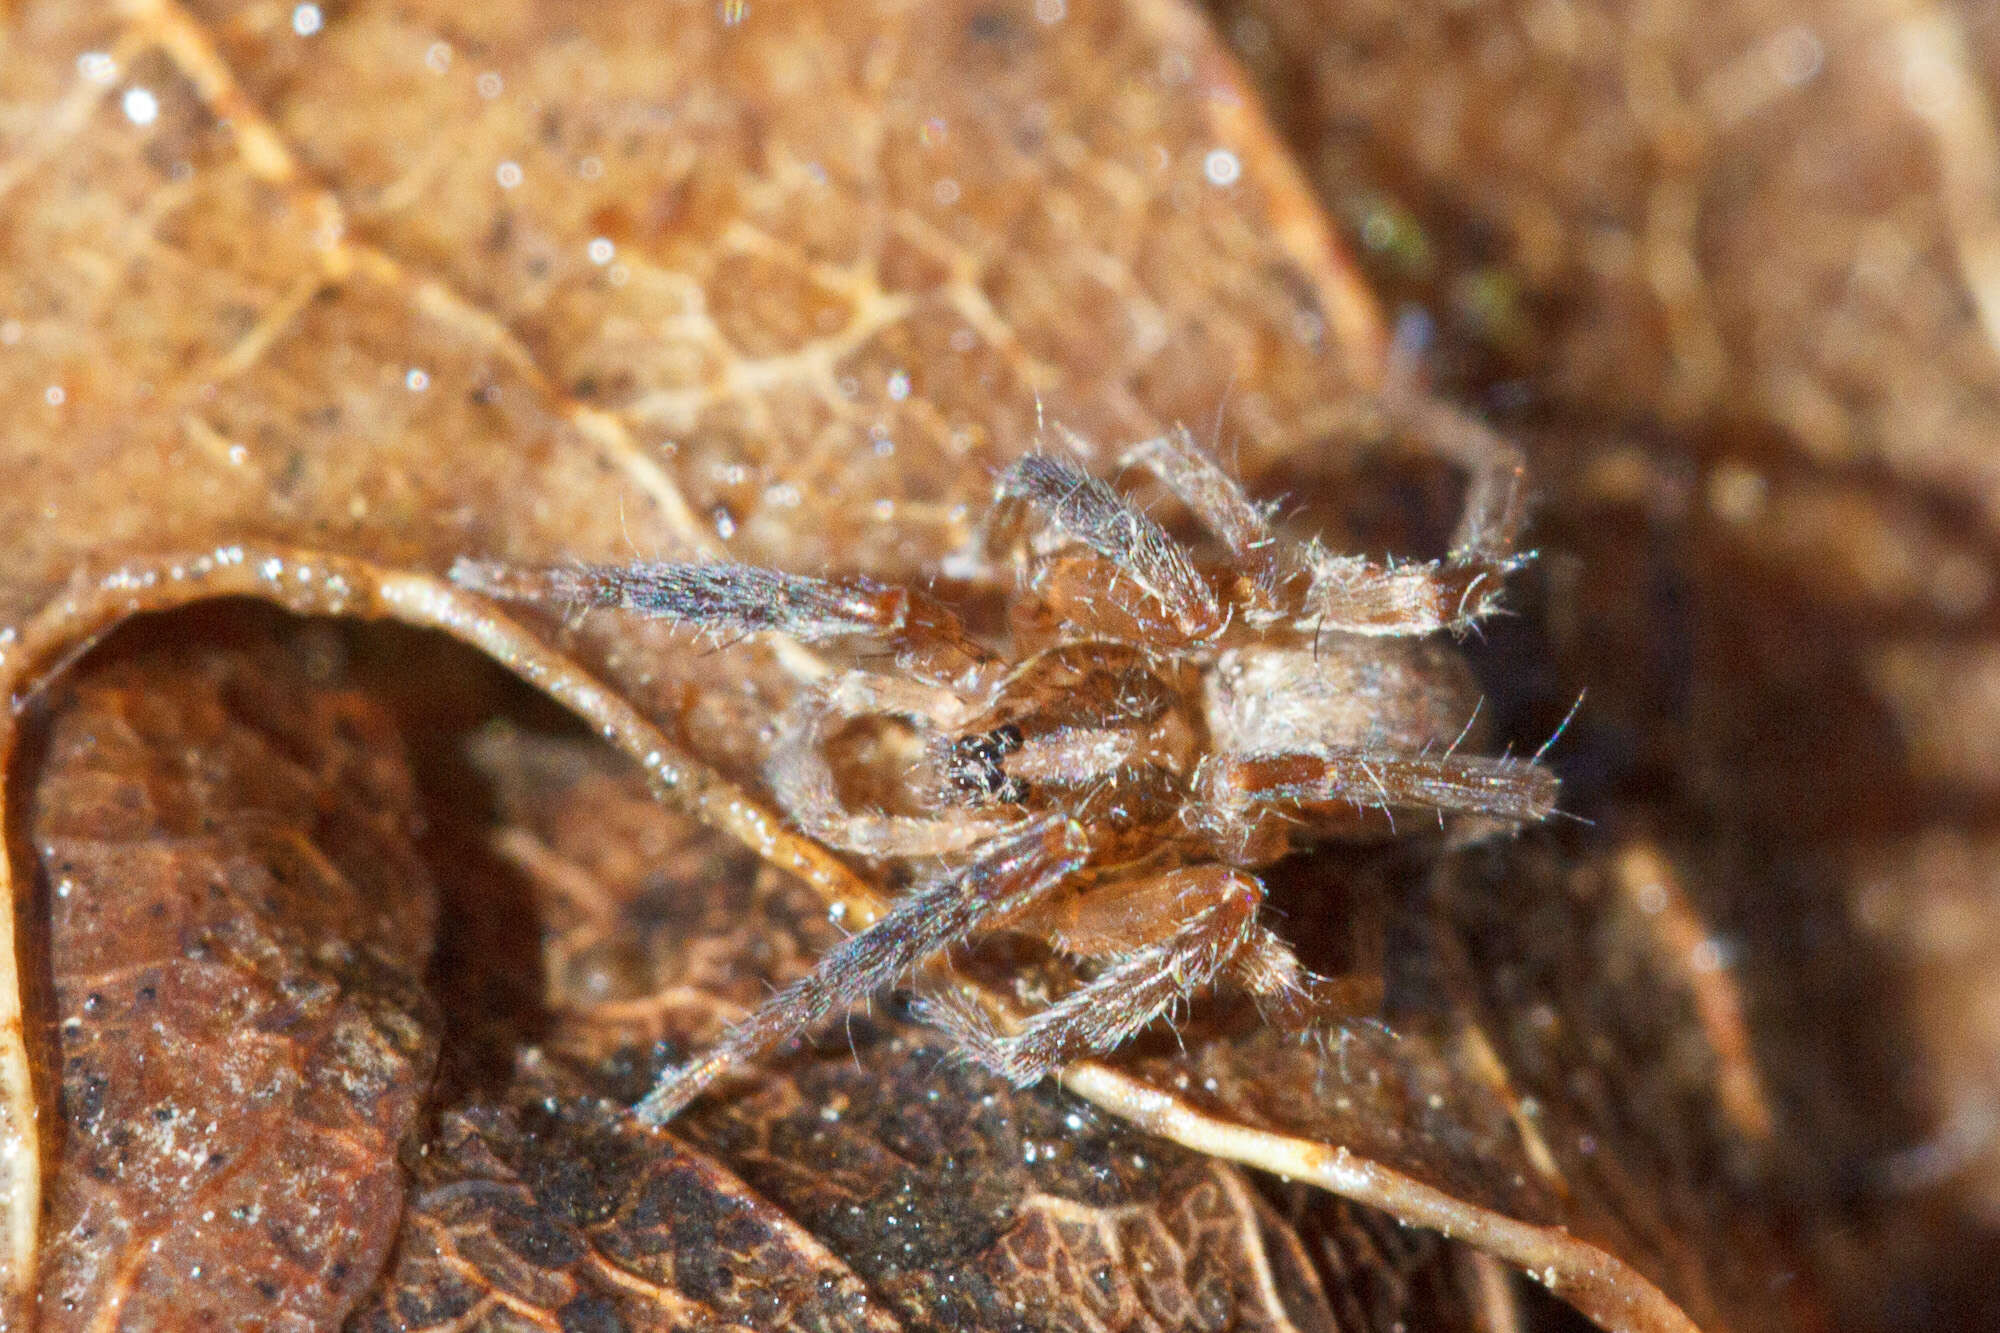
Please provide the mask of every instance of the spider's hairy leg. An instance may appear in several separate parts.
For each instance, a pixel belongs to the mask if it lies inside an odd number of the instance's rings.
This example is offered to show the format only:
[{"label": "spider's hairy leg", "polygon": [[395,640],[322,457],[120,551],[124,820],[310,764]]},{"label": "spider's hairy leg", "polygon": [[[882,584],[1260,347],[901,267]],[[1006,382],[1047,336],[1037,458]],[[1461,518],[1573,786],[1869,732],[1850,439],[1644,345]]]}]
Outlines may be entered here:
[{"label": "spider's hairy leg", "polygon": [[704,630],[738,635],[777,630],[809,643],[850,635],[894,633],[902,628],[907,614],[904,591],[861,578],[821,579],[739,564],[652,562],[525,567],[462,558],[454,564],[450,577],[462,586],[505,600],[627,610]]},{"label": "spider's hairy leg", "polygon": [[734,563],[650,562],[531,567],[462,558],[451,569],[451,579],[463,586],[496,598],[572,608],[612,608],[666,620],[697,631],[733,638],[769,630],[809,644],[860,635],[885,641],[896,648],[899,664],[932,679],[947,678],[990,659],[991,654],[968,638],[954,614],[926,594],[857,576],[818,578]]},{"label": "spider's hairy leg", "polygon": [[1459,468],[1467,477],[1467,488],[1450,558],[1453,563],[1505,566],[1516,550],[1526,517],[1526,457],[1520,448],[1472,416],[1424,392],[1421,380],[1422,356],[1430,332],[1427,319],[1406,317],[1397,324],[1381,394],[1383,406],[1392,421],[1432,452]]},{"label": "spider's hairy leg", "polygon": [[830,846],[872,857],[934,856],[960,851],[1000,834],[1013,820],[958,813],[954,818],[924,818],[883,813],[856,813],[841,801],[825,750],[832,723],[845,719],[890,715],[912,717],[937,730],[957,731],[971,711],[954,693],[933,684],[851,670],[824,687],[806,692],[786,711],[778,726],[778,739],[765,773],[774,795],[791,819],[808,835]]},{"label": "spider's hairy leg", "polygon": [[1539,822],[1554,813],[1560,783],[1553,772],[1530,761],[1438,753],[1423,754],[1354,747],[1329,747],[1311,752],[1210,760],[1197,779],[1217,810],[1250,811],[1257,807],[1351,806],[1362,809],[1407,810],[1478,816],[1514,823]]},{"label": "spider's hairy leg", "polygon": [[1133,445],[1120,459],[1120,466],[1146,468],[1177,497],[1209,533],[1222,542],[1265,599],[1275,599],[1284,568],[1265,510],[1249,498],[1238,481],[1199,446],[1185,426],[1176,426],[1171,432]]},{"label": "spider's hairy leg", "polygon": [[[1170,941],[1203,903],[1249,877],[1211,865],[1194,874],[1184,871],[1135,877],[1044,900],[1023,924],[1046,930],[1054,946],[1078,957],[1112,956]],[[1256,1000],[1260,1010],[1277,1026],[1300,1030],[1318,1019],[1374,1012],[1380,1006],[1382,986],[1378,973],[1329,978],[1310,971],[1285,941],[1263,924],[1252,921],[1225,964],[1228,977]]]},{"label": "spider's hairy leg", "polygon": [[[1095,571],[1061,560],[1046,561],[1041,572],[1044,580],[1053,572],[1083,581],[1069,599],[1082,608],[1099,599],[1122,605],[1126,613],[1148,628],[1148,636],[1198,643],[1213,637],[1227,622],[1227,613],[1186,550],[1151,519],[1107,483],[1069,463],[1048,455],[1033,454],[1022,457],[1002,475],[996,490],[995,515],[1021,507],[1041,517],[1045,528],[1042,541],[1080,546],[1095,557]],[[1142,595],[1136,602],[1129,594],[1133,589]]]},{"label": "spider's hairy leg", "polygon": [[[1495,608],[1505,575],[1514,563],[1508,552],[1520,526],[1519,452],[1488,430],[1474,459],[1451,454],[1471,474],[1467,515],[1451,555],[1443,561],[1386,563],[1335,554],[1313,541],[1293,552],[1275,539],[1263,510],[1248,498],[1237,481],[1199,447],[1184,427],[1130,448],[1120,462],[1144,467],[1166,484],[1208,530],[1222,540],[1249,581],[1252,622],[1277,619],[1285,581],[1302,571],[1307,585],[1302,600],[1291,605],[1295,617],[1315,630],[1375,635],[1419,636],[1443,630],[1460,633]],[[1450,419],[1460,430],[1485,430],[1469,420]],[[1418,402],[1409,411],[1431,411],[1436,405]],[[1504,502],[1493,497],[1504,489]]]},{"label": "spider's hairy leg", "polygon": [[1452,563],[1506,565],[1514,554],[1526,519],[1526,459],[1521,449],[1478,419],[1448,404],[1419,394],[1392,397],[1392,415],[1425,445],[1459,467],[1467,476],[1467,487],[1450,557]]},{"label": "spider's hairy leg", "polygon": [[1375,562],[1362,557],[1334,554],[1315,541],[1306,544],[1302,557],[1309,582],[1296,617],[1300,625],[1313,631],[1374,636],[1418,637],[1443,631],[1461,635],[1498,607],[1505,576],[1515,561],[1461,560],[1456,557],[1426,562]]},{"label": "spider's hairy leg", "polygon": [[715,1080],[835,1012],[842,1011],[951,947],[1022,912],[1076,870],[1086,858],[1084,834],[1071,821],[1049,818],[1031,822],[1012,835],[994,842],[975,860],[937,875],[902,899],[872,926],[837,945],[805,977],[793,982],[725,1034],[709,1052],[693,1062],[667,1072],[631,1113],[643,1124],[657,1127],[668,1121]]},{"label": "spider's hairy leg", "polygon": [[1252,996],[1265,1020],[1276,1027],[1300,1032],[1318,1022],[1374,1013],[1380,1009],[1384,993],[1383,979],[1377,971],[1330,977],[1308,970],[1288,944],[1267,928],[1258,924],[1228,966],[1229,977]]},{"label": "spider's hairy leg", "polygon": [[1027,1017],[1014,1031],[1003,1031],[991,1016],[959,997],[947,994],[922,1000],[918,1014],[945,1029],[971,1058],[1020,1087],[1030,1086],[1080,1055],[1107,1052],[1121,1046],[1181,1000],[1189,998],[1224,972],[1258,929],[1254,915],[1264,896],[1261,882],[1246,872],[1212,864],[1168,870],[1143,887],[1150,897],[1175,904],[1179,925],[1160,939],[1119,954],[1101,973],[1052,1005]]}]

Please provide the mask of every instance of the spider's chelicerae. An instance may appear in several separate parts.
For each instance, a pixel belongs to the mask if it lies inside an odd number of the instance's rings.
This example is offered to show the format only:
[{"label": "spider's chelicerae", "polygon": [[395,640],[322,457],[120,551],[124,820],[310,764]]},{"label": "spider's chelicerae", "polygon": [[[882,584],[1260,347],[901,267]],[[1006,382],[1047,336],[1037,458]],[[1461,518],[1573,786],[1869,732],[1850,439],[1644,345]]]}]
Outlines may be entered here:
[{"label": "spider's chelicerae", "polygon": [[[785,715],[766,779],[782,810],[805,834],[857,857],[910,863],[917,877],[893,908],[727,1032],[707,1055],[665,1074],[635,1114],[662,1124],[720,1075],[973,938],[995,931],[1032,932],[1086,965],[1076,987],[1018,1023],[947,996],[922,1007],[973,1059],[1025,1086],[1079,1055],[1117,1048],[1181,999],[1224,979],[1293,1014],[1339,989],[1312,975],[1257,915],[1265,892],[1256,872],[1304,841],[1390,832],[1398,815],[1428,816],[1469,833],[1541,820],[1553,811],[1558,781],[1534,761],[1459,754],[1477,698],[1450,641],[1495,608],[1520,524],[1519,455],[1498,442],[1478,456],[1453,551],[1437,562],[1376,562],[1277,537],[1266,512],[1182,430],[1132,448],[1122,463],[1152,472],[1207,532],[1203,545],[1184,546],[1105,481],[1050,453],[1024,456],[1000,477],[994,505],[955,575],[1013,580],[1005,648],[978,641],[934,595],[856,577],[817,578],[728,563],[599,566],[531,571],[463,561],[453,577],[499,596],[626,608],[717,634],[769,631],[860,650]],[[915,737],[892,799],[854,807],[836,775],[835,746],[845,732],[890,718]]]}]

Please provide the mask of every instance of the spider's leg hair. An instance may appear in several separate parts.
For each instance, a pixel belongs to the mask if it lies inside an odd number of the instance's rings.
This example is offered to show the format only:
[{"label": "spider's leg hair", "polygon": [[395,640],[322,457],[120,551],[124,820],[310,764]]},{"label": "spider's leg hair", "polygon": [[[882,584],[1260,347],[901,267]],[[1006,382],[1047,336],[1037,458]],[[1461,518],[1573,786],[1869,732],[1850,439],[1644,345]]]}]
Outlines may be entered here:
[{"label": "spider's leg hair", "polygon": [[1140,587],[1192,634],[1201,634],[1225,620],[1212,588],[1202,579],[1187,551],[1157,524],[1105,482],[1050,454],[1029,454],[1021,458],[1001,476],[996,500],[1026,503],[1042,515],[1051,533],[1086,547]]},{"label": "spider's leg hair", "polygon": [[1461,730],[1443,752],[1447,758],[1453,755],[1464,742],[1473,729],[1483,708],[1485,700],[1483,695],[1475,699],[1473,708]]},{"label": "spider's leg hair", "polygon": [[1230,963],[1255,928],[1255,912],[1264,895],[1260,883],[1244,872],[1209,865],[1170,870],[1168,876],[1211,881],[1197,891],[1210,901],[1165,940],[1123,956],[1088,982],[1005,1033],[989,1015],[959,997],[920,999],[918,1016],[945,1028],[973,1060],[1021,1087],[1032,1085],[1078,1055],[1113,1051],[1177,1003],[1213,981]]},{"label": "spider's leg hair", "polygon": [[1342,801],[1388,809],[1411,809],[1483,816],[1517,823],[1540,822],[1555,812],[1559,781],[1553,772],[1532,762],[1476,756],[1436,755],[1352,747],[1328,747],[1304,753],[1252,756],[1221,761],[1210,779],[1234,803],[1249,801],[1270,804],[1323,804]]},{"label": "spider's leg hair", "polygon": [[1531,759],[1535,762],[1539,762],[1567,730],[1578,714],[1585,700],[1587,691],[1580,691],[1577,697],[1564,717],[1551,734],[1535,752]]},{"label": "spider's leg hair", "polygon": [[882,918],[832,949],[810,973],[787,986],[724,1035],[710,1051],[693,1062],[663,1074],[656,1086],[632,1111],[641,1123],[663,1125],[715,1080],[838,1010],[845,1010],[940,953],[1033,903],[1081,865],[1085,858],[1084,834],[1069,820],[1051,818],[1034,821],[1015,834],[994,841],[978,858],[935,876],[902,899]]},{"label": "spider's leg hair", "polygon": [[910,610],[907,592],[862,577],[818,578],[740,564],[652,562],[522,568],[496,562],[461,559],[451,569],[451,578],[462,586],[503,599],[629,610],[700,630],[739,634],[776,630],[808,643],[852,635],[892,635],[903,629]]}]

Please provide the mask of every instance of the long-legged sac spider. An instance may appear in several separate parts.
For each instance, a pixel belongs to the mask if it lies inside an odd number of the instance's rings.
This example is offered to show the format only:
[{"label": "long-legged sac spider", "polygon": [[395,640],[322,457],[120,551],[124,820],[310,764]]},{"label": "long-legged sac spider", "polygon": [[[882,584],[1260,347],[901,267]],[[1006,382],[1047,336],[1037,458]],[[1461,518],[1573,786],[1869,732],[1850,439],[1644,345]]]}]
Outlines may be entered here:
[{"label": "long-legged sac spider", "polygon": [[[1462,634],[1495,608],[1521,522],[1519,455],[1497,440],[1465,454],[1473,476],[1451,554],[1433,562],[1375,562],[1277,536],[1264,509],[1182,430],[1131,448],[1122,465],[1147,470],[1189,509],[1207,540],[1184,546],[1105,481],[1050,453],[1024,456],[1000,477],[994,504],[956,576],[1012,582],[1005,647],[979,641],[934,594],[855,577],[817,578],[722,562],[523,570],[466,561],[453,572],[459,582],[504,597],[627,609],[719,635],[768,631],[847,647],[851,664],[808,690],[783,717],[765,778],[780,807],[803,833],[847,854],[911,867],[912,885],[885,914],[725,1033],[707,1054],[664,1075],[634,1113],[660,1125],[720,1076],[965,943],[994,931],[1032,933],[1081,963],[1079,984],[1025,1019],[1003,1019],[953,996],[920,1007],[976,1061],[1025,1087],[1079,1055],[1112,1050],[1192,994],[1226,978],[1267,1006],[1293,1010],[1339,988],[1312,974],[1258,917],[1265,890],[1256,872],[1304,842],[1391,832],[1397,815],[1428,817],[1467,833],[1543,820],[1554,810],[1558,780],[1535,761],[1459,754],[1476,700],[1468,671],[1444,633]],[[898,772],[864,799],[843,791],[835,751],[844,734],[890,724],[909,737]]]}]

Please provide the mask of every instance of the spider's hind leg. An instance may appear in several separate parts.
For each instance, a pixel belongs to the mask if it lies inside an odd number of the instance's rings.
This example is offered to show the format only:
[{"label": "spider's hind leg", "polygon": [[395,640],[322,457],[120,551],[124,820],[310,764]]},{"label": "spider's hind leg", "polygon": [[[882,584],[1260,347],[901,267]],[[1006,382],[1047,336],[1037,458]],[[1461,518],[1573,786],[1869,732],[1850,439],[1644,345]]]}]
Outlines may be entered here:
[{"label": "spider's hind leg", "polygon": [[1309,585],[1298,615],[1301,625],[1360,634],[1414,636],[1443,630],[1462,635],[1497,609],[1504,578],[1530,558],[1518,550],[1527,515],[1526,458],[1521,448],[1471,414],[1425,392],[1419,375],[1423,336],[1420,322],[1406,320],[1399,328],[1378,402],[1395,435],[1457,469],[1465,479],[1461,510],[1448,553],[1442,560],[1373,562],[1330,552],[1316,542],[1309,543],[1302,557]]},{"label": "spider's hind leg", "polygon": [[[1247,873],[1213,864],[1175,869],[1129,886],[1113,886],[1108,893],[1127,926],[1150,930],[1159,924],[1122,909],[1134,907],[1178,922],[1168,932],[1135,948],[1102,923],[1073,919],[1070,929],[1053,922],[1056,941],[1072,952],[1102,953],[1114,960],[1092,979],[1007,1032],[988,1013],[956,995],[932,996],[920,1002],[919,1015],[943,1028],[970,1058],[1019,1086],[1030,1086],[1078,1056],[1111,1051],[1221,976],[1261,932],[1254,915],[1264,896],[1260,882]],[[1088,904],[1088,892],[1076,901]]]},{"label": "spider's hind leg", "polygon": [[702,1058],[667,1072],[632,1112],[641,1123],[657,1126],[668,1121],[715,1080],[831,1014],[842,1011],[984,929],[1028,909],[1083,862],[1081,833],[1065,821],[1044,818],[993,844],[976,860],[941,874],[903,899],[885,916],[830,951],[810,973],[789,985],[726,1033]]}]

